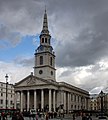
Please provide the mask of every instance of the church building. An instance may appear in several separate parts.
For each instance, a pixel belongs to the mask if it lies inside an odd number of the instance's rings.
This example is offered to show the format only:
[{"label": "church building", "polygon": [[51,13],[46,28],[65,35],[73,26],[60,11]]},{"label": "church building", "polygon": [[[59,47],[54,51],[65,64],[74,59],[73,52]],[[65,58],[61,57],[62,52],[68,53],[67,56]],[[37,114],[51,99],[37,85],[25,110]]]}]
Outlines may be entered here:
[{"label": "church building", "polygon": [[34,70],[34,74],[32,73],[22,80],[15,84],[15,108],[17,108],[21,110],[22,111],[27,110],[25,111],[30,111],[30,109],[34,109],[37,111],[49,111],[47,112],[57,111],[59,108],[63,108],[65,111],[70,112],[68,111],[81,110],[83,109],[88,110],[89,108],[89,92],[74,86],[68,83],[62,82],[57,82],[56,80],[55,57],[55,53],[52,46],[51,45],[51,36],[48,29],[48,23],[46,10],[45,10],[43,22],[43,27],[40,36],[40,44],[36,50],[35,53],[35,59]]}]

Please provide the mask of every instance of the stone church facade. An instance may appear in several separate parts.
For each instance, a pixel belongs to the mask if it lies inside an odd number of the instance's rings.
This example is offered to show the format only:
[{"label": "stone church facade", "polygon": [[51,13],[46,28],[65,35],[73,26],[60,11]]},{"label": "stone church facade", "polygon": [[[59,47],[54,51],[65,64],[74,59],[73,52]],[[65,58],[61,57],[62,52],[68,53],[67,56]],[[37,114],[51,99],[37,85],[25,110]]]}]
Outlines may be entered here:
[{"label": "stone church facade", "polygon": [[36,49],[35,53],[35,57],[34,74],[32,73],[22,80],[15,84],[15,108],[19,108],[22,112],[24,110],[29,111],[30,109],[34,109],[37,111],[47,111],[51,112],[52,111],[56,111],[60,108],[62,108],[66,111],[69,112],[69,111],[86,109],[87,111],[89,108],[89,92],[64,82],[57,82],[55,78],[56,73],[55,64],[55,54],[52,46],[51,45],[51,36],[49,33],[48,26],[47,15],[46,10],[45,10],[43,22],[43,27],[40,36],[40,44],[38,48]]}]

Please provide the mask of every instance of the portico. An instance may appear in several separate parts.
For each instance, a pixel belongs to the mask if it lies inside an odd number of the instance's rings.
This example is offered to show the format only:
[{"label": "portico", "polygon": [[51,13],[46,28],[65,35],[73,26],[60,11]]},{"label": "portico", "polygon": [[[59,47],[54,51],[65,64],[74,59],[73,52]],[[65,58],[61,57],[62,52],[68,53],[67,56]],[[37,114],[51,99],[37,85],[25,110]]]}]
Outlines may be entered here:
[{"label": "portico", "polygon": [[[17,102],[15,103],[20,103],[20,108],[22,112],[24,109],[28,111],[31,109],[33,109],[41,111],[52,111],[53,108],[54,112],[57,106],[56,99],[56,97],[55,99],[57,92],[58,91],[54,89],[50,89],[47,88],[43,89],[38,89],[22,90],[16,91],[17,96],[16,101]],[[17,104],[16,104],[16,108],[18,107]]]},{"label": "portico", "polygon": [[[74,88],[74,87],[70,85],[65,83],[61,83],[54,81],[49,81],[42,79],[36,77],[32,74],[28,76],[28,77],[16,84],[15,91],[17,97],[15,97],[16,104],[15,106],[22,111],[24,110],[29,111],[30,109],[34,109],[37,111],[47,111],[51,112],[52,111],[56,111],[59,109],[60,105],[63,105],[63,109],[67,111],[74,109],[73,110],[81,109],[83,104],[83,107],[85,107],[85,109],[88,109],[88,105],[87,105],[89,101],[88,100],[89,96],[88,92],[87,92],[83,90],[78,88]],[[33,80],[35,82],[31,82],[28,84],[29,79]],[[82,99],[82,95],[85,100],[82,102],[85,102],[81,104]]]},{"label": "portico", "polygon": [[[31,109],[33,109],[41,111],[52,111],[53,108],[55,111],[56,106],[57,107],[55,102],[55,98],[56,90],[50,89],[36,89],[34,90],[25,90],[19,91],[20,97],[19,95],[20,99],[21,111],[25,110],[24,109],[28,111]],[[53,103],[53,107],[52,105]]]}]

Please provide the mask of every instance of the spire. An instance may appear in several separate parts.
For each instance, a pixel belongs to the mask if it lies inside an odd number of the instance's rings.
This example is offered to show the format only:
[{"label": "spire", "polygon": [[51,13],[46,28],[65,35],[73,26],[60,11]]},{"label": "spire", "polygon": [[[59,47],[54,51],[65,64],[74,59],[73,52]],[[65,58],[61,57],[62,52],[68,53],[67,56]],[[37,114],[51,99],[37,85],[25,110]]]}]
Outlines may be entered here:
[{"label": "spire", "polygon": [[45,10],[43,22],[43,28],[41,32],[41,34],[49,34],[48,25],[47,16],[46,7],[45,5]]}]

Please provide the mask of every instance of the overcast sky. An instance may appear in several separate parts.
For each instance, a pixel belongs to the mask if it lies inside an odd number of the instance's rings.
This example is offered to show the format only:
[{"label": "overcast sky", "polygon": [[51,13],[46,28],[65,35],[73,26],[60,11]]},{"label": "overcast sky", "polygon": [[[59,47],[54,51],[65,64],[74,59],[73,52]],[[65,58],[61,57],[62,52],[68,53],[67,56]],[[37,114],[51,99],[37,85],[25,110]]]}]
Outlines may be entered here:
[{"label": "overcast sky", "polygon": [[57,70],[56,79],[58,81],[63,81],[89,91],[91,93],[98,93],[102,90],[107,93],[108,79],[108,0],[0,0],[0,81],[5,81],[5,76],[6,72],[9,76],[10,83],[14,83],[19,81],[30,74],[33,70],[34,64],[34,54],[35,50],[39,44],[39,35],[42,29],[43,16],[46,5],[47,10],[49,31],[52,37],[52,45],[54,48],[56,56],[56,66]]}]

